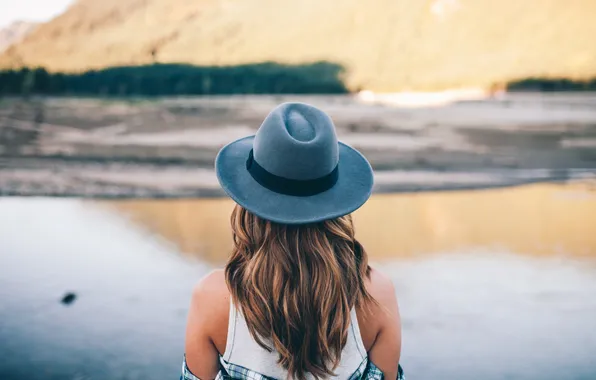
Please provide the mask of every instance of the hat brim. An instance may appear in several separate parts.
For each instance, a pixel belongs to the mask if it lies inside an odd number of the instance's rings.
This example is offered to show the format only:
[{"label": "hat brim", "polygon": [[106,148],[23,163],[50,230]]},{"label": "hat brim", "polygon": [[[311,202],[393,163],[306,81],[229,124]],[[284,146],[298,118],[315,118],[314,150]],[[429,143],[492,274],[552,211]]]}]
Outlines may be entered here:
[{"label": "hat brim", "polygon": [[268,189],[259,184],[251,175],[246,168],[246,162],[253,145],[254,136],[249,136],[230,143],[221,150],[216,158],[215,167],[219,182],[223,189],[235,202],[261,218],[282,224],[307,224],[335,218],[351,213],[364,204],[371,195],[373,184],[373,171],[367,160],[356,150],[340,142],[339,151],[338,179],[335,185],[328,190],[311,196],[294,196],[278,193]]}]

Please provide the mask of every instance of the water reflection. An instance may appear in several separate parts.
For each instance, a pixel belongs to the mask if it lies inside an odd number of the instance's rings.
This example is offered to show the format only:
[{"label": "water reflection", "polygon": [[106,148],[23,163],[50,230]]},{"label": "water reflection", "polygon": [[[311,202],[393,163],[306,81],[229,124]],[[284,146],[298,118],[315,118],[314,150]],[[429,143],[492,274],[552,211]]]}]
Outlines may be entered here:
[{"label": "water reflection", "polygon": [[[175,247],[157,236],[151,236],[118,215],[78,200],[50,199],[0,198],[0,358],[0,379],[159,379],[176,378],[183,348],[183,336],[187,305],[193,284],[209,269],[205,264],[184,262],[177,257]],[[60,301],[69,293],[76,294],[76,301],[67,307]]]},{"label": "water reflection", "polygon": [[[585,182],[567,184],[539,184],[520,187],[474,191],[376,195],[363,207],[355,213],[357,235],[373,258],[378,260],[399,257],[415,257],[425,253],[460,250],[472,247],[502,247],[512,251],[527,254],[571,254],[575,256],[596,256],[596,186]],[[177,245],[179,250],[188,256],[196,256],[213,263],[222,264],[231,248],[229,216],[234,204],[227,199],[204,199],[200,200],[140,200],[109,202],[109,206]]]},{"label": "water reflection", "polygon": [[[402,311],[404,344],[403,362],[410,379],[496,380],[500,379],[537,380],[551,376],[563,379],[596,379],[596,233],[596,193],[587,183],[563,185],[546,184],[510,189],[465,192],[375,196],[356,216],[359,237],[395,283]],[[206,200],[97,202],[61,199],[0,198],[0,379],[176,379],[183,350],[183,335],[188,301],[193,284],[216,263],[223,261],[229,249],[228,219],[232,204],[224,199]],[[70,293],[77,296],[68,306],[61,302]]]}]

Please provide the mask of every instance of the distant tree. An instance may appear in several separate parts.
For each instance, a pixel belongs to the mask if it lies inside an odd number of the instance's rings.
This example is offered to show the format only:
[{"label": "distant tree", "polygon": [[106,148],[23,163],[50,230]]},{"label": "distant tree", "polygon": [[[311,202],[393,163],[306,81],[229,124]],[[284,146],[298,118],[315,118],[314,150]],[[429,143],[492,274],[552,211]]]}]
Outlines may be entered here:
[{"label": "distant tree", "polygon": [[577,81],[565,78],[528,78],[511,82],[507,86],[507,90],[512,91],[539,91],[544,92],[567,91],[592,91],[596,90],[596,79],[583,81]]},{"label": "distant tree", "polygon": [[25,70],[24,75],[24,77],[22,81],[21,90],[21,94],[25,97],[29,97],[29,96],[32,92],[33,89],[34,91],[35,81],[35,71],[34,71],[27,69],[23,69]]},{"label": "distant tree", "polygon": [[44,68],[0,71],[0,94],[32,94],[116,96],[142,95],[147,96],[178,95],[246,94],[321,93],[343,93],[348,92],[340,77],[343,70],[341,66],[326,62],[301,65],[286,65],[270,62],[232,66],[196,66],[181,64],[159,64],[125,67],[115,67],[75,74],[57,73],[48,73]]}]

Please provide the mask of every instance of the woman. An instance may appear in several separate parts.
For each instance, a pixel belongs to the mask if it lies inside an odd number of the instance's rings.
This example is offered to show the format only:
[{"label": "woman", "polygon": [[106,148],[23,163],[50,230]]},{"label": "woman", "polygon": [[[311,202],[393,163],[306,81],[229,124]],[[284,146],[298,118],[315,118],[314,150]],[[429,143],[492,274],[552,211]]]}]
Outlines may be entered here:
[{"label": "woman", "polygon": [[225,270],[213,272],[200,281],[193,292],[186,335],[186,353],[182,378],[186,380],[204,379],[403,379],[399,365],[401,338],[399,311],[392,282],[381,273],[369,267],[366,252],[355,238],[351,213],[365,203],[371,193],[374,177],[370,165],[360,153],[337,140],[334,125],[328,115],[313,106],[297,103],[286,103],[275,108],[267,117],[255,135],[232,142],[221,150],[216,160],[216,170],[221,186],[237,204],[231,216],[234,248]]}]

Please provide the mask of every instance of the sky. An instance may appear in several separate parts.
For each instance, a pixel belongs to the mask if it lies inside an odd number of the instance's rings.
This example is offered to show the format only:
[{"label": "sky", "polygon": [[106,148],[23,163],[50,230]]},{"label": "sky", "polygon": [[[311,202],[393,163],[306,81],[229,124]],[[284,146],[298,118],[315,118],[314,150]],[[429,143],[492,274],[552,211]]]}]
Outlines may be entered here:
[{"label": "sky", "polygon": [[34,21],[40,22],[47,21],[61,13],[74,1],[72,0],[0,0],[0,27],[3,27],[17,20]]}]

